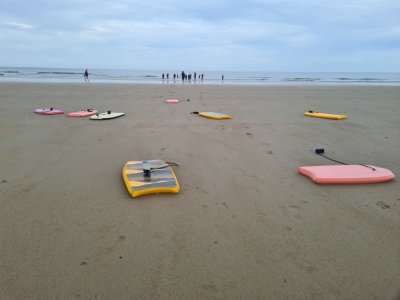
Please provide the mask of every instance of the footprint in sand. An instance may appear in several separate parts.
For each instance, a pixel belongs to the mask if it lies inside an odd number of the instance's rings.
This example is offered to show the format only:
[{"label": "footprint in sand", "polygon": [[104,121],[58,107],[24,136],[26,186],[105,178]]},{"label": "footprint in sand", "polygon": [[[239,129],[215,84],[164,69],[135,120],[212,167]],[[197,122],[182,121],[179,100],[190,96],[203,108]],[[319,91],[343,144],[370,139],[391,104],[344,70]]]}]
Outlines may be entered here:
[{"label": "footprint in sand", "polygon": [[214,293],[217,293],[218,291],[218,289],[214,286],[210,284],[203,284],[202,287],[204,290]]},{"label": "footprint in sand", "polygon": [[248,132],[246,132],[246,135],[249,135],[247,136],[252,137],[254,135],[252,133]]},{"label": "footprint in sand", "polygon": [[375,204],[383,209],[391,208],[391,206],[390,206],[384,202],[382,201],[380,201]]}]

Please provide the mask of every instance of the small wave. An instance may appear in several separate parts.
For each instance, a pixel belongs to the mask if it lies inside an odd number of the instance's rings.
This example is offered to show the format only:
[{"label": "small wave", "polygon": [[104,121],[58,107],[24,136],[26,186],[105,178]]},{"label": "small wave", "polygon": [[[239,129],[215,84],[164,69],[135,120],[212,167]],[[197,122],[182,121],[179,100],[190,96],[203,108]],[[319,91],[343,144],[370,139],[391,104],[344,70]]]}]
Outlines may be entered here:
[{"label": "small wave", "polygon": [[[251,82],[264,81],[270,80],[270,77],[224,77],[224,80],[227,81],[247,82]],[[209,78],[206,80],[211,81],[209,80],[219,81],[222,79],[220,78]],[[199,80],[201,80],[200,78]]]},{"label": "small wave", "polygon": [[8,73],[19,73],[19,71],[3,71],[1,72]]},{"label": "small wave", "polygon": [[42,74],[62,75],[80,75],[84,73],[68,72],[37,72],[37,74],[40,74],[44,75]]},{"label": "small wave", "polygon": [[248,77],[244,78],[239,78],[239,80],[254,81],[252,80],[257,81],[259,80],[262,81],[268,80],[272,77]]},{"label": "small wave", "polygon": [[151,75],[146,75],[142,77],[147,78],[154,78],[159,76]]},{"label": "small wave", "polygon": [[365,81],[386,81],[384,79],[372,78],[360,78],[360,80]]},{"label": "small wave", "polygon": [[350,81],[386,81],[385,79],[371,78],[351,78],[342,77],[338,78],[334,78],[337,80]]},{"label": "small wave", "polygon": [[321,79],[319,78],[303,78],[299,77],[301,78],[285,78],[282,80],[289,81],[317,81]]},{"label": "small wave", "polygon": [[0,73],[0,76],[4,76],[5,74]]}]

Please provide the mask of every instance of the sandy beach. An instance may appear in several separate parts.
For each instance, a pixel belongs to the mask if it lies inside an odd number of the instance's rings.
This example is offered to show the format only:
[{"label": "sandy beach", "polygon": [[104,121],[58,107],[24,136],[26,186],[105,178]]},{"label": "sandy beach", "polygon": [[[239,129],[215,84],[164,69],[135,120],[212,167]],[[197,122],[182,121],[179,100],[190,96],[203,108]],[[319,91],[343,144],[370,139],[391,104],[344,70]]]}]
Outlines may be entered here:
[{"label": "sandy beach", "polygon": [[[396,299],[400,294],[400,192],[399,177],[392,182],[364,185],[318,185],[296,171],[299,166],[335,164],[313,153],[315,148],[324,148],[328,156],[349,163],[369,164],[388,168],[400,176],[400,87],[314,86],[259,86],[197,85],[65,84],[0,83],[0,299]],[[181,186],[180,194],[156,194],[133,199],[126,190],[121,173],[125,161],[159,159],[180,164],[173,168]],[[70,112],[88,108],[126,112],[124,117],[108,121],[92,121],[87,118],[69,118],[64,115],[45,116],[32,113],[37,107],[54,107]],[[335,121],[304,117],[303,113],[309,110],[349,115],[347,120]],[[214,111],[233,115],[233,120],[217,121],[193,115],[192,111]],[[164,104],[167,99],[191,100],[174,105]]]}]

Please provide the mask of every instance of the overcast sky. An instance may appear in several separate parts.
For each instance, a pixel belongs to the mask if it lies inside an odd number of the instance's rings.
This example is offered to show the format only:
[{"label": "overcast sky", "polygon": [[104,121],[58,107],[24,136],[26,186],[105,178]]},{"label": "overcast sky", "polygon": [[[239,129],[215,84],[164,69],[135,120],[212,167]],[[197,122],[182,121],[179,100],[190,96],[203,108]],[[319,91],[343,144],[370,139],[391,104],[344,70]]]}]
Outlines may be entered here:
[{"label": "overcast sky", "polygon": [[0,0],[0,66],[65,67],[91,68],[154,69],[177,70],[175,69],[264,71],[400,71],[400,0],[212,0],[7,0]]}]

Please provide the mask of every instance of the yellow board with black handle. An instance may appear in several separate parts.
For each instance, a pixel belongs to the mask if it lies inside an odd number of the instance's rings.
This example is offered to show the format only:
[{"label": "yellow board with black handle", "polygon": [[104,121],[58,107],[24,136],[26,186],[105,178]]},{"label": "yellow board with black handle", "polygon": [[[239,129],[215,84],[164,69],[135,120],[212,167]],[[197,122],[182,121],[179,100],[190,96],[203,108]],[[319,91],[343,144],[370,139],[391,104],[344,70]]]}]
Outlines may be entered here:
[{"label": "yellow board with black handle", "polygon": [[346,119],[349,118],[345,115],[341,115],[325,113],[316,112],[312,111],[308,111],[303,115],[311,117],[320,118],[336,120]]},{"label": "yellow board with black handle", "polygon": [[159,193],[179,193],[180,189],[178,181],[174,173],[169,164],[161,160],[149,160],[147,161],[128,161],[124,167],[122,173],[125,184],[132,197],[136,197],[148,194]]}]

